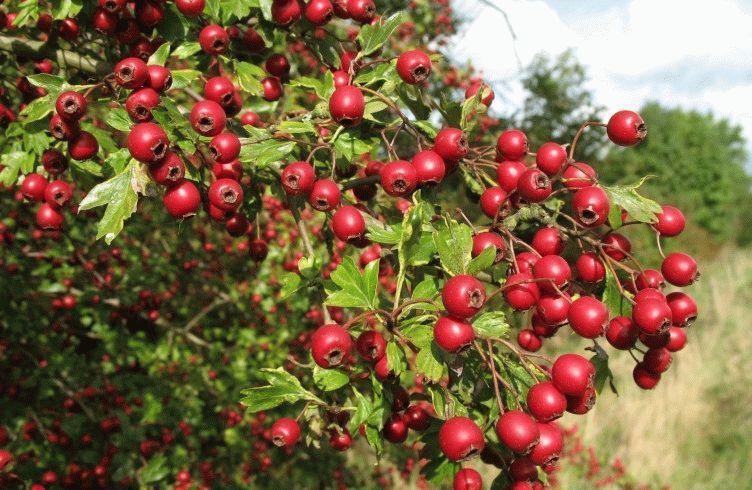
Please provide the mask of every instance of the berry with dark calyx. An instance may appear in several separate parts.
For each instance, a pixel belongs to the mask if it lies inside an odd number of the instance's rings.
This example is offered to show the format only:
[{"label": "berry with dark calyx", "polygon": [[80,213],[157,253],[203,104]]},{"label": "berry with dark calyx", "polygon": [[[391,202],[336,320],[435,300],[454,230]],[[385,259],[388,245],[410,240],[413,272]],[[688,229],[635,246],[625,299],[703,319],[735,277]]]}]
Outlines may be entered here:
[{"label": "berry with dark calyx", "polygon": [[564,249],[564,239],[557,229],[553,227],[545,227],[538,230],[533,237],[531,244],[534,250],[542,256],[553,255],[560,255]]},{"label": "berry with dark calyx", "polygon": [[334,13],[332,3],[328,0],[310,0],[307,4],[304,10],[304,14],[307,20],[312,24],[316,26],[321,26],[327,24],[332,18]]},{"label": "berry with dark calyx", "polygon": [[55,107],[57,113],[62,118],[70,122],[78,121],[86,113],[87,107],[87,103],[85,97],[81,94],[71,91],[67,91],[62,93],[57,97]]},{"label": "berry with dark calyx", "polygon": [[148,70],[145,62],[139,58],[135,57],[130,57],[122,60],[115,65],[114,71],[116,84],[128,89],[135,89],[144,85],[148,77]]},{"label": "berry with dark calyx", "polygon": [[362,24],[370,23],[376,15],[376,8],[373,0],[347,0],[347,10],[349,17]]},{"label": "berry with dark calyx", "polygon": [[619,233],[613,232],[606,235],[601,241],[602,246],[604,251],[608,256],[617,261],[621,261],[625,259],[631,251],[631,243],[628,238]]},{"label": "berry with dark calyx", "polygon": [[530,388],[527,395],[527,407],[533,417],[540,422],[548,422],[556,419],[562,416],[566,410],[567,406],[567,398],[556,387],[552,382],[547,381],[537,383]]},{"label": "berry with dark calyx", "polygon": [[444,178],[446,171],[446,166],[444,160],[435,152],[431,150],[425,150],[414,155],[411,161],[412,166],[414,167],[417,174],[417,181],[419,185],[432,185],[439,184]]},{"label": "berry with dark calyx", "polygon": [[288,26],[300,19],[302,15],[302,11],[300,6],[298,0],[274,0],[271,9],[272,19],[278,24],[282,26]]},{"label": "berry with dark calyx", "polygon": [[542,346],[543,342],[541,338],[531,329],[521,329],[517,336],[517,341],[521,348],[529,352],[537,352]]},{"label": "berry with dark calyx", "polygon": [[671,292],[666,297],[666,301],[672,313],[672,323],[680,327],[688,327],[692,325],[696,319],[698,310],[694,299],[690,296],[681,292]]},{"label": "berry with dark calyx", "polygon": [[45,151],[42,155],[41,161],[46,172],[54,176],[63,173],[68,167],[68,163],[67,159],[63,153],[56,149],[51,149]]},{"label": "berry with dark calyx", "polygon": [[281,79],[287,77],[290,71],[290,63],[284,55],[275,53],[268,57],[265,63],[265,68],[268,73]]},{"label": "berry with dark calyx", "polygon": [[556,359],[551,369],[551,379],[558,390],[567,396],[581,396],[592,383],[595,373],[595,369],[592,363],[582,356],[575,354],[563,354]]},{"label": "berry with dark calyx", "polygon": [[53,206],[45,202],[40,205],[36,214],[36,223],[39,228],[45,230],[57,230],[61,229],[64,222],[64,217],[60,210],[55,206]]},{"label": "berry with dark calyx", "polygon": [[36,173],[32,173],[25,176],[20,189],[23,196],[26,200],[40,202],[45,199],[45,192],[48,182],[46,178],[40,174]]},{"label": "berry with dark calyx", "polygon": [[92,25],[97,32],[106,35],[111,35],[116,32],[119,19],[118,15],[112,13],[100,8],[95,11],[92,15]]},{"label": "berry with dark calyx", "polygon": [[603,263],[596,253],[592,252],[585,252],[576,260],[575,267],[579,279],[585,282],[594,283],[602,281],[605,277],[605,267]]},{"label": "berry with dark calyx", "polygon": [[651,289],[661,290],[666,286],[662,273],[654,269],[645,269],[635,277],[635,284],[638,290]]},{"label": "berry with dark calyx", "polygon": [[572,198],[572,203],[575,213],[575,218],[577,222],[586,227],[594,227],[602,225],[607,219],[610,206],[608,197],[604,191],[598,187],[592,186],[579,189]]},{"label": "berry with dark calyx", "polygon": [[384,438],[388,441],[394,444],[399,444],[405,441],[408,435],[408,427],[402,415],[394,412],[384,424],[383,432]]},{"label": "berry with dark calyx", "polygon": [[332,228],[334,233],[337,238],[343,241],[349,241],[358,239],[364,235],[366,227],[365,221],[360,211],[353,206],[348,205],[339,208],[332,217]]},{"label": "berry with dark calyx", "polygon": [[482,283],[474,277],[469,275],[458,275],[448,279],[442,290],[442,300],[444,307],[450,315],[460,318],[468,318],[474,315],[483,307],[486,298],[485,289]]},{"label": "berry with dark calyx", "polygon": [[594,405],[596,401],[596,389],[591,385],[582,395],[576,396],[567,396],[567,412],[579,415],[582,415],[590,411],[590,410]]},{"label": "berry with dark calyx", "polygon": [[471,325],[462,320],[449,316],[442,316],[436,322],[433,329],[434,339],[439,346],[444,350],[451,353],[456,353],[466,348],[474,341],[475,337],[474,331]]},{"label": "berry with dark calyx", "polygon": [[163,200],[166,209],[171,216],[177,219],[182,219],[194,216],[197,212],[201,204],[201,196],[195,185],[191,181],[183,180],[183,181],[169,188],[165,193]]},{"label": "berry with dark calyx", "polygon": [[127,4],[127,0],[98,0],[99,7],[109,12],[113,13],[117,13],[121,11],[125,8]]},{"label": "berry with dark calyx", "polygon": [[289,447],[294,445],[299,440],[301,432],[299,425],[296,420],[289,418],[281,418],[274,422],[270,430],[271,439],[274,445],[278,447]]},{"label": "berry with dark calyx", "polygon": [[666,256],[661,265],[661,271],[665,279],[672,285],[681,287],[691,285],[699,276],[697,264],[695,260],[690,256],[686,254],[678,252],[674,252]]},{"label": "berry with dark calyx", "polygon": [[597,175],[595,171],[591,166],[581,162],[577,162],[568,165],[562,175],[562,182],[565,187],[570,188],[580,188],[589,187],[595,185],[597,180]]},{"label": "berry with dark calyx", "polygon": [[517,188],[520,177],[525,171],[527,167],[522,162],[509,160],[505,160],[499,164],[496,170],[498,184],[505,192],[512,192]]},{"label": "berry with dark calyx", "polygon": [[672,311],[666,302],[653,299],[645,299],[635,303],[632,313],[632,319],[640,330],[642,332],[649,335],[654,335],[662,333],[668,330],[672,323]]},{"label": "berry with dark calyx", "polygon": [[209,152],[211,156],[216,162],[223,163],[228,163],[234,161],[239,156],[241,148],[240,139],[234,134],[229,132],[225,132],[214,136],[209,145]]},{"label": "berry with dark calyx", "polygon": [[209,78],[204,86],[204,96],[207,100],[211,100],[224,107],[230,105],[237,92],[237,90],[231,79],[221,76]]},{"label": "berry with dark calyx", "polygon": [[311,205],[311,206],[319,211],[326,212],[336,208],[340,204],[341,194],[339,186],[333,181],[329,179],[322,179],[314,182],[313,186],[308,197],[308,201]]},{"label": "berry with dark calyx", "polygon": [[490,218],[495,218],[498,213],[508,200],[508,196],[506,192],[499,187],[490,187],[484,191],[480,199],[480,205],[483,212]]},{"label": "berry with dark calyx", "polygon": [[471,419],[467,417],[458,416],[446,420],[439,431],[439,444],[442,451],[447,458],[453,461],[459,461],[466,460],[478,455],[485,448],[485,443],[482,431]]},{"label": "berry with dark calyx", "polygon": [[203,12],[205,5],[205,0],[176,0],[175,4],[178,10],[184,15],[188,17],[193,17],[200,16]]},{"label": "berry with dark calyx", "polygon": [[67,141],[76,136],[79,132],[78,122],[68,122],[61,118],[58,114],[54,114],[50,119],[49,130],[54,138],[61,141]]},{"label": "berry with dark calyx", "polygon": [[413,192],[417,184],[418,178],[417,172],[414,166],[405,160],[398,160],[388,163],[382,167],[380,172],[381,184],[385,192],[391,196],[398,197],[406,196]]},{"label": "berry with dark calyx", "polygon": [[527,169],[520,177],[517,186],[517,190],[520,196],[526,201],[532,203],[537,203],[546,200],[550,195],[552,191],[551,181],[543,172],[537,169]]},{"label": "berry with dark calyx", "polygon": [[164,20],[165,14],[165,10],[162,3],[154,0],[142,0],[136,4],[135,12],[138,23],[142,26],[148,28],[152,28],[159,24]]},{"label": "berry with dark calyx", "polygon": [[70,184],[61,180],[55,180],[47,185],[44,192],[44,200],[50,205],[57,208],[62,208],[69,202],[72,196],[72,190]]},{"label": "berry with dark calyx", "polygon": [[483,483],[481,475],[475,470],[471,468],[461,468],[455,475],[453,479],[453,485],[452,490],[483,490]]},{"label": "berry with dark calyx", "polygon": [[532,277],[533,268],[535,264],[539,260],[539,256],[533,253],[529,252],[522,252],[515,255],[514,269],[516,273],[523,273],[528,274]]},{"label": "berry with dark calyx", "polygon": [[267,257],[268,253],[268,246],[267,242],[261,239],[253,239],[249,244],[249,254],[253,260],[257,262],[261,262]]},{"label": "berry with dark calyx", "polygon": [[582,337],[592,339],[599,337],[603,332],[608,322],[609,313],[607,308],[602,302],[595,298],[590,296],[582,296],[573,302],[569,309],[568,316],[568,320],[571,327],[576,333]]},{"label": "berry with dark calyx", "polygon": [[494,264],[500,262],[504,257],[506,250],[506,244],[503,239],[498,233],[488,231],[479,233],[473,236],[472,257],[477,257],[487,249],[493,247],[496,252],[494,260]]},{"label": "berry with dark calyx", "polygon": [[210,185],[208,192],[208,197],[211,204],[224,211],[229,211],[234,212],[242,204],[243,198],[243,191],[239,183],[231,179],[218,179]]},{"label": "berry with dark calyx", "polygon": [[147,122],[137,124],[132,127],[127,140],[127,147],[132,157],[139,161],[146,163],[151,163],[156,162],[164,158],[169,149],[169,141],[165,132],[160,126],[154,123]]},{"label": "berry with dark calyx", "polygon": [[185,175],[185,165],[178,155],[172,151],[168,151],[165,158],[153,165],[149,166],[149,173],[157,184],[167,186],[171,186],[180,183],[183,179]]},{"label": "berry with dark calyx", "polygon": [[132,120],[139,122],[146,122],[151,121],[153,117],[150,110],[159,105],[160,101],[160,95],[152,88],[145,87],[134,91],[127,97],[125,104],[125,108]]},{"label": "berry with dark calyx", "polygon": [[669,350],[665,348],[652,348],[646,352],[643,358],[642,365],[645,369],[653,373],[659,374],[667,371],[670,366],[672,361],[672,357]]},{"label": "berry with dark calyx", "polygon": [[434,146],[433,150],[437,153],[444,159],[445,163],[458,161],[465,157],[469,149],[468,142],[462,130],[455,128],[448,127],[440,130],[434,140]]},{"label": "berry with dark calyx", "polygon": [[633,146],[644,140],[647,135],[647,129],[645,124],[640,115],[632,111],[622,110],[612,115],[607,124],[607,134],[610,140],[617,145],[626,147]]},{"label": "berry with dark calyx", "polygon": [[94,135],[86,131],[81,131],[69,140],[68,141],[68,152],[71,158],[78,161],[86,160],[94,157],[97,153],[99,149],[99,145]]},{"label": "berry with dark calyx", "polygon": [[320,327],[315,331],[311,338],[311,350],[314,361],[321,367],[326,368],[331,368],[336,367],[343,363],[349,354],[352,347],[352,339],[348,331],[336,324],[328,324]]},{"label": "berry with dark calyx", "polygon": [[673,326],[669,328],[669,341],[665,348],[671,352],[675,352],[679,351],[685,347],[687,340],[687,335],[685,330],[679,327]]},{"label": "berry with dark calyx", "polygon": [[351,85],[347,85],[335,89],[330,98],[329,107],[332,118],[339,124],[346,127],[350,127],[359,124],[362,120],[365,108],[365,100],[360,89]]},{"label": "berry with dark calyx", "polygon": [[216,24],[211,24],[204,27],[199,34],[199,43],[203,51],[207,54],[212,55],[216,55],[224,53],[228,48],[230,41],[229,36],[224,28]]},{"label": "berry with dark calyx", "polygon": [[541,321],[551,325],[559,325],[566,322],[569,312],[571,301],[568,294],[548,293],[550,294],[543,294],[536,304],[536,311]]},{"label": "berry with dark calyx", "polygon": [[238,181],[243,177],[243,170],[242,165],[239,160],[235,160],[226,164],[218,163],[214,163],[212,166],[212,173],[217,179],[224,178],[229,178]]},{"label": "berry with dark calyx", "polygon": [[263,98],[267,101],[273,102],[279,100],[283,94],[283,90],[281,82],[279,78],[274,76],[265,77],[261,82],[263,89]]},{"label": "berry with dark calyx", "polygon": [[630,318],[623,316],[617,316],[610,321],[605,334],[607,340],[614,348],[622,350],[627,350],[633,348],[639,336],[639,329]]},{"label": "berry with dark calyx", "polygon": [[496,148],[498,153],[503,159],[513,161],[521,161],[527,155],[528,149],[528,143],[526,134],[519,130],[514,129],[510,130],[507,130],[501,133],[497,140]]},{"label": "berry with dark calyx", "polygon": [[533,275],[536,280],[539,287],[543,292],[553,293],[566,287],[571,277],[571,270],[566,260],[560,256],[556,255],[547,255],[540,258],[533,267]]},{"label": "berry with dark calyx", "polygon": [[501,415],[495,427],[495,430],[500,442],[512,451],[523,455],[529,453],[538,442],[539,434],[540,436],[538,425],[530,416],[519,410],[511,410]]},{"label": "berry with dark calyx", "polygon": [[356,342],[356,347],[361,357],[368,362],[376,362],[384,356],[386,351],[386,340],[382,334],[373,330],[367,330],[360,334]]},{"label": "berry with dark calyx", "polygon": [[561,431],[555,422],[538,423],[539,435],[539,442],[533,449],[528,456],[531,462],[537,465],[541,466],[555,463],[558,459],[561,453],[563,445],[563,437]]},{"label": "berry with dark calyx", "polygon": [[313,187],[315,179],[315,175],[314,168],[307,162],[298,161],[287,166],[283,171],[281,177],[281,182],[285,192],[289,195],[308,195],[311,191]]},{"label": "berry with dark calyx", "polygon": [[223,109],[218,103],[208,100],[204,100],[196,103],[193,107],[190,113],[189,118],[192,127],[195,131],[204,136],[215,136],[219,134],[224,130],[226,122],[226,115]]},{"label": "berry with dark calyx", "polygon": [[503,295],[506,302],[514,309],[520,311],[527,310],[535,306],[540,298],[540,289],[531,274],[525,272],[511,275],[503,286]]},{"label": "berry with dark calyx", "polygon": [[330,436],[329,442],[331,447],[335,450],[340,452],[345,451],[350,447],[352,443],[352,439],[348,431],[339,432],[335,430],[332,430]]},{"label": "berry with dark calyx", "polygon": [[633,378],[638,387],[646,390],[653,389],[657,385],[661,378],[661,373],[654,373],[645,368],[642,363],[638,363],[633,370]]},{"label": "berry with dark calyx", "polygon": [[557,143],[551,142],[547,142],[540,147],[536,153],[536,166],[548,176],[552,176],[557,174],[565,167],[567,160],[567,153],[564,147]]},{"label": "berry with dark calyx", "polygon": [[421,50],[416,49],[404,52],[397,59],[396,67],[398,74],[403,81],[408,84],[415,85],[420,83],[427,79],[431,72],[432,65],[429,57]]},{"label": "berry with dark calyx", "polygon": [[347,6],[348,0],[332,0],[334,14],[338,17],[342,19],[349,19],[350,16],[347,10]]},{"label": "berry with dark calyx", "polygon": [[674,237],[681,234],[685,227],[685,219],[683,213],[678,208],[671,206],[662,206],[662,212],[655,215],[658,220],[652,227],[663,237]]}]

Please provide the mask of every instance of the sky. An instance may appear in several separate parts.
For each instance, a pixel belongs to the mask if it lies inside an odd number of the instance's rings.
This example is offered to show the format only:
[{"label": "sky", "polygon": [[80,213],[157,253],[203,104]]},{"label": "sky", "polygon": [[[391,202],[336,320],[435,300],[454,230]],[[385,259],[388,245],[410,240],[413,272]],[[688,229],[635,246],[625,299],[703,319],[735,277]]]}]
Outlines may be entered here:
[{"label": "sky", "polygon": [[[471,59],[474,65],[495,88],[498,103],[513,109],[521,100],[521,90],[517,81],[519,70],[518,55],[522,65],[527,65],[538,51],[555,55],[571,47],[580,61],[588,68],[589,85],[598,103],[613,111],[624,109],[638,109],[646,101],[655,100],[667,105],[712,112],[742,126],[752,151],[752,0],[528,0],[486,0],[505,11],[518,40],[514,41],[501,13],[479,0],[453,0],[453,8],[465,21],[450,48],[450,56],[457,60]],[[505,90],[504,97],[498,97],[500,86]]]}]

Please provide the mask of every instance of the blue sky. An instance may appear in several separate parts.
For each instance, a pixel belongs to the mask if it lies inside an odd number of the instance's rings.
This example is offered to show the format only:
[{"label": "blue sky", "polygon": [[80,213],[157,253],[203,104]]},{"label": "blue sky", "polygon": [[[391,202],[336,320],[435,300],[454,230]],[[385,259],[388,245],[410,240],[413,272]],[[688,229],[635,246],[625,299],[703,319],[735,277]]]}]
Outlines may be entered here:
[{"label": "blue sky", "polygon": [[515,51],[524,65],[538,52],[556,54],[568,48],[573,48],[580,61],[588,67],[590,78],[589,84],[598,102],[613,111],[626,108],[637,109],[647,100],[656,100],[667,105],[710,111],[742,126],[752,150],[752,0],[596,0],[487,0],[506,12],[518,39],[514,43],[501,13],[477,0],[453,0],[453,7],[467,20],[454,40],[450,53],[457,60],[469,59],[496,88],[498,105],[513,108],[522,99],[517,77],[519,72]]}]

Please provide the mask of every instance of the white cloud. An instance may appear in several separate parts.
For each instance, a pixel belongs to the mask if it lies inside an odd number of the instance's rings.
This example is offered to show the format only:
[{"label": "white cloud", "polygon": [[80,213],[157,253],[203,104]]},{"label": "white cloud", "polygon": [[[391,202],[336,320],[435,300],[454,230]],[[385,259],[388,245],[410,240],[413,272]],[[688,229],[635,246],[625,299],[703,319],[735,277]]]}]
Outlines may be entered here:
[{"label": "white cloud", "polygon": [[[567,15],[565,20],[551,5],[539,0],[489,0],[506,12],[518,39],[514,44],[502,14],[476,0],[456,0],[453,7],[468,20],[456,38],[450,54],[457,60],[472,60],[475,67],[504,94],[496,99],[510,107],[517,107],[521,92],[516,80],[519,70],[515,55],[515,48],[524,66],[539,52],[556,54],[573,47],[579,59],[588,67],[592,87],[598,102],[612,110],[640,107],[646,100],[657,100],[665,104],[711,111],[744,126],[747,138],[752,143],[752,37],[752,9],[741,0],[631,0],[615,3],[610,8],[578,9],[577,15]],[[567,8],[565,1],[559,8]]]}]

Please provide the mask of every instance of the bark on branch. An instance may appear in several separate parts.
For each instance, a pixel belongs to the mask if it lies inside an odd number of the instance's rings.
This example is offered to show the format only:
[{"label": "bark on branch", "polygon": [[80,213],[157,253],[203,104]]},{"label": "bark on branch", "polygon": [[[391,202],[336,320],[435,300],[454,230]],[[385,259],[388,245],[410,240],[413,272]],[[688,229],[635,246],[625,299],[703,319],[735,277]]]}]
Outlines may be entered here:
[{"label": "bark on branch", "polygon": [[74,52],[56,48],[43,42],[2,35],[0,35],[0,51],[4,51],[27,57],[31,59],[38,60],[44,58],[48,58],[56,62],[61,67],[74,68],[87,73],[100,76],[106,75],[111,72],[111,67],[109,63],[103,59],[98,59],[82,55]]}]

